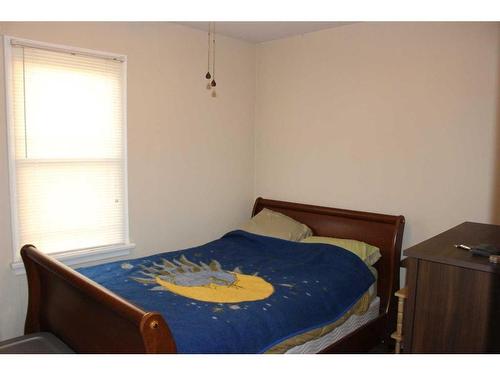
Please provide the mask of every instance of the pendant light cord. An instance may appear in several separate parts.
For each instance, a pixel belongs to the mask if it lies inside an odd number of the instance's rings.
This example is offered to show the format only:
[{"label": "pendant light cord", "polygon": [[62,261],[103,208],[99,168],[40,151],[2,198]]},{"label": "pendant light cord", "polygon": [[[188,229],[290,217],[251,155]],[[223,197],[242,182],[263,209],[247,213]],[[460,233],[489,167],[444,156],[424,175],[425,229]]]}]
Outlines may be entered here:
[{"label": "pendant light cord", "polygon": [[213,41],[213,45],[212,47],[213,51],[212,69],[213,79],[215,79],[215,52],[216,48],[215,43],[216,43],[215,36],[215,21],[213,24],[213,35],[212,33]]},{"label": "pendant light cord", "polygon": [[208,30],[208,44],[207,63],[207,74],[206,78],[209,79],[210,79],[210,64],[211,46],[211,24],[209,21]]},{"label": "pendant light cord", "polygon": [[212,36],[213,40],[212,45],[212,51],[213,55],[212,62],[212,77],[211,86],[214,87],[216,86],[215,75],[215,71],[216,51],[216,45],[215,26],[215,21],[213,24],[213,32]]}]

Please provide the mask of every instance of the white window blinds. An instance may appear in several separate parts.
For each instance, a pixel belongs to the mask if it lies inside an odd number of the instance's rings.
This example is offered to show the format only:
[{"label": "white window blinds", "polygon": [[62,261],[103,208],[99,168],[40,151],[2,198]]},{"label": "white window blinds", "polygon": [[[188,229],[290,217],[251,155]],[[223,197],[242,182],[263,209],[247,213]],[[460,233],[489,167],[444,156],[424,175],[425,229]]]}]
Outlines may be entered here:
[{"label": "white window blinds", "polygon": [[18,45],[12,42],[10,49],[10,112],[9,131],[14,242],[17,252],[23,244],[30,243],[43,251],[50,253],[127,244],[128,236],[126,181],[126,162],[124,100],[124,63],[116,59],[52,50],[42,47]]}]

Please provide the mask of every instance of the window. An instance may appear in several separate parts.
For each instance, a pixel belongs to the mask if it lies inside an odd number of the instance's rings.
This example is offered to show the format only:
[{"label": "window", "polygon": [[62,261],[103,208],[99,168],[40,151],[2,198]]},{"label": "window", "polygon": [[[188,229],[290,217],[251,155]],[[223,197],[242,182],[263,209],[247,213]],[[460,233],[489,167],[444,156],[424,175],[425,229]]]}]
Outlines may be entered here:
[{"label": "window", "polygon": [[14,261],[20,261],[19,248],[28,242],[47,253],[62,253],[95,250],[123,249],[129,245],[127,212],[125,87],[126,57],[5,37],[6,78],[8,105],[8,119]]}]

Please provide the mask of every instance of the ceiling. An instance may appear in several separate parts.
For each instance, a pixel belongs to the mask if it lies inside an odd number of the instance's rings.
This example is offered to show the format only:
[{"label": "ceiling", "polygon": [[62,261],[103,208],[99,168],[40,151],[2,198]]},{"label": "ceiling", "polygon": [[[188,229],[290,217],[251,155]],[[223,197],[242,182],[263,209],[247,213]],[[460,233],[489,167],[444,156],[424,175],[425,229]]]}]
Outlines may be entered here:
[{"label": "ceiling", "polygon": [[[259,43],[299,35],[320,30],[343,26],[354,23],[355,22],[216,22],[216,33],[253,43]],[[180,24],[200,30],[204,31],[208,31],[208,22],[177,22]]]}]

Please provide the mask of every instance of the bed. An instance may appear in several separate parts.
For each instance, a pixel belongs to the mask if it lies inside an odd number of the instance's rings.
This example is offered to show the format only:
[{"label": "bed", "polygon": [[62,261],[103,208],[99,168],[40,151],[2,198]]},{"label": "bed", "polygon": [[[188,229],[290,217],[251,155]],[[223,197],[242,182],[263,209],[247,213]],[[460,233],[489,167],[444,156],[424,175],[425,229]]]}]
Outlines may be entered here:
[{"label": "bed", "polygon": [[[155,311],[144,309],[39,251],[32,245],[24,245],[21,251],[27,274],[29,290],[29,298],[25,329],[26,334],[43,331],[52,332],[78,353],[178,353],[178,346],[165,315]],[[396,304],[394,293],[399,287],[399,263],[404,224],[404,217],[331,208],[258,198],[253,206],[252,217],[265,208],[282,213],[310,227],[315,235],[322,236],[356,239],[379,247],[382,257],[375,265],[377,273],[377,297],[371,301],[368,312],[360,316],[354,315],[329,332],[331,344],[324,340],[327,335],[294,345],[288,352],[309,352],[313,350],[323,353],[344,353],[365,352],[387,338],[395,328],[396,314]],[[238,232],[231,236],[244,235]]]}]

